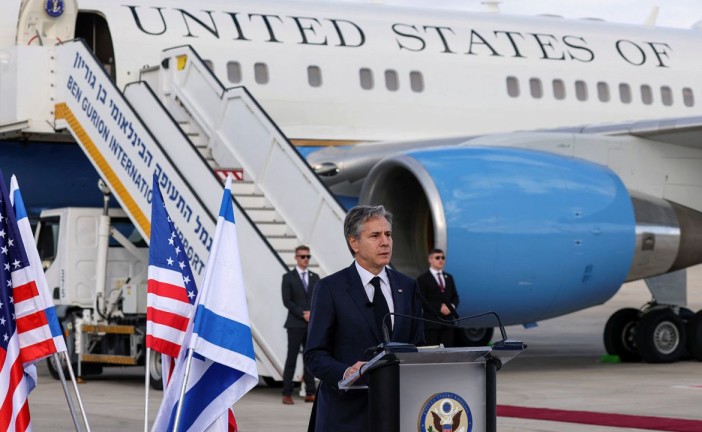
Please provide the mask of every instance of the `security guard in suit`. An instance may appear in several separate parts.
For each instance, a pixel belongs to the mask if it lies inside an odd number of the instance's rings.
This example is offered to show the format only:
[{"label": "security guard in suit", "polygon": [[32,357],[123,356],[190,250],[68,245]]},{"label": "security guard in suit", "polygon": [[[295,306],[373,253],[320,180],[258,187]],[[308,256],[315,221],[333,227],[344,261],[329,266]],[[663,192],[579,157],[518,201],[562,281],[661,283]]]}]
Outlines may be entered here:
[{"label": "security guard in suit", "polygon": [[[287,330],[288,336],[288,348],[283,377],[283,394],[282,403],[288,405],[295,404],[292,398],[293,388],[293,377],[300,348],[304,350],[307,339],[307,328],[310,317],[310,304],[316,284],[319,280],[319,276],[308,269],[311,256],[309,246],[301,245],[295,249],[296,267],[282,277],[282,294],[283,302],[288,311],[287,319],[284,326]],[[314,377],[305,366],[303,375],[306,392],[305,402],[314,402],[316,389]]]},{"label": "security guard in suit", "polygon": [[[446,255],[441,249],[432,249],[428,256],[430,268],[418,277],[417,281],[422,295],[425,300],[423,307],[424,318],[435,321],[450,320],[458,318],[455,309],[458,305],[459,299],[453,277],[444,271]],[[453,347],[454,335],[454,327],[425,321],[424,326],[425,341],[427,345],[437,345],[442,344],[446,347]]]}]

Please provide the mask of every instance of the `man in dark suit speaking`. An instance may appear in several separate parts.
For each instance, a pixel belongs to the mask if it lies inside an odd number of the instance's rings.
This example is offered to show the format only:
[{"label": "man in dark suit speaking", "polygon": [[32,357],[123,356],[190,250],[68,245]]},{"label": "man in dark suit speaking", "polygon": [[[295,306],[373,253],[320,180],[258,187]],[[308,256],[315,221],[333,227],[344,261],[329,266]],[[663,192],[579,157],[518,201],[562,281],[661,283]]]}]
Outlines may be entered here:
[{"label": "man in dark suit speaking", "polygon": [[[458,305],[459,299],[453,277],[444,271],[446,255],[441,249],[432,249],[429,254],[428,259],[430,267],[426,272],[420,275],[417,279],[420,291],[427,302],[424,306],[424,318],[435,321],[458,319],[455,309]],[[435,345],[442,344],[446,347],[453,347],[454,327],[426,321],[424,325],[425,338],[427,345]]]},{"label": "man in dark suit speaking", "polygon": [[[293,388],[293,377],[299,353],[300,347],[304,349],[306,344],[308,323],[310,316],[310,309],[311,299],[316,285],[319,280],[319,276],[308,269],[311,256],[309,246],[301,245],[295,249],[296,266],[282,277],[282,296],[283,302],[288,311],[288,315],[284,326],[287,330],[288,336],[288,350],[283,375],[283,404],[290,405],[295,404],[292,398]],[[305,402],[313,402],[315,398],[315,383],[314,376],[303,366],[303,375],[306,393]]]},{"label": "man in dark suit speaking", "polygon": [[[321,432],[356,432],[372,429],[368,422],[368,390],[339,391],[337,383],[360,369],[366,359],[363,354],[370,347],[376,346],[384,341],[380,321],[388,312],[421,317],[421,304],[416,294],[417,286],[415,280],[387,267],[392,257],[392,215],[382,206],[357,206],[350,210],[344,221],[344,236],[355,261],[348,267],[322,279],[317,285],[312,302],[308,339],[304,357],[307,367],[321,381],[309,429]],[[421,321],[391,315],[385,320],[392,341],[419,344],[423,343],[423,327]]]}]

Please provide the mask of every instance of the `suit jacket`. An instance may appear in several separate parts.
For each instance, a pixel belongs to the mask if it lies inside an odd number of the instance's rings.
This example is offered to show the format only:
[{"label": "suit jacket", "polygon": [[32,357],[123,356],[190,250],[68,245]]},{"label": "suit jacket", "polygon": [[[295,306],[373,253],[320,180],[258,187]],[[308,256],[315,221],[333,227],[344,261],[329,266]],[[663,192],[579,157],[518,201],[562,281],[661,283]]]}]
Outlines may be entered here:
[{"label": "suit jacket", "polygon": [[282,294],[283,302],[288,311],[288,315],[284,327],[287,328],[306,328],[308,323],[303,319],[303,311],[310,310],[312,296],[316,285],[319,281],[319,276],[307,269],[308,275],[308,289],[306,292],[301,278],[296,268],[295,268],[282,276]]},{"label": "suit jacket", "polygon": [[[370,429],[368,422],[368,390],[352,390],[345,392],[338,390],[338,384],[347,368],[361,360],[369,360],[364,355],[366,350],[383,342],[384,338],[377,326],[374,314],[356,268],[354,264],[347,268],[324,278],[318,284],[314,294],[306,348],[304,358],[305,363],[314,376],[321,380],[316,399],[316,432],[356,432]],[[416,281],[401,273],[387,268],[394,306],[395,313],[421,317],[421,303],[416,294]],[[419,345],[424,342],[422,321],[395,316],[391,340]]]},{"label": "suit jacket", "polygon": [[[445,284],[445,289],[442,294],[436,279],[430,270],[425,271],[427,272],[421,274],[417,279],[420,291],[422,295],[428,304],[424,304],[424,318],[432,320],[441,321],[441,320],[435,311],[440,313],[440,308],[442,303],[456,307],[458,306],[459,299],[453,276],[443,271]],[[441,325],[428,322],[424,322],[425,329],[438,329],[445,327]],[[444,319],[449,318],[458,318],[457,317],[444,317]]]}]

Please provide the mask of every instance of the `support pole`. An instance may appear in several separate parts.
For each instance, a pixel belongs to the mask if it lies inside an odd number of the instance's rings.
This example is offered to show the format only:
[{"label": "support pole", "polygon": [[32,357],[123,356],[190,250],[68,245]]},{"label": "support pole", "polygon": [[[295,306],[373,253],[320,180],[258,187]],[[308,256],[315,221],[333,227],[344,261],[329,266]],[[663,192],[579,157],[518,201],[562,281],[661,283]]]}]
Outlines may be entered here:
[{"label": "support pole", "polygon": [[148,432],[148,424],[149,412],[148,405],[149,407],[150,373],[150,365],[151,349],[147,348],[146,354],[146,358],[145,389],[145,406],[144,410],[145,414],[144,427],[144,432]]},{"label": "support pole", "polygon": [[497,370],[501,367],[501,363],[499,359],[491,358],[485,362],[486,374],[486,432],[496,432],[497,415],[496,414],[496,378]]},{"label": "support pole", "polygon": [[53,361],[58,373],[61,383],[67,402],[69,409],[76,431],[78,432],[82,431],[82,427],[79,424],[79,422],[75,408],[74,402],[69,392],[60,359],[58,354],[54,353],[48,361]]},{"label": "support pole", "polygon": [[86,414],[84,406],[78,388],[76,380],[72,366],[70,360],[68,353],[65,350],[63,353],[65,357],[67,365],[67,369],[71,378],[79,405],[85,425],[87,432],[91,432],[89,425]]}]

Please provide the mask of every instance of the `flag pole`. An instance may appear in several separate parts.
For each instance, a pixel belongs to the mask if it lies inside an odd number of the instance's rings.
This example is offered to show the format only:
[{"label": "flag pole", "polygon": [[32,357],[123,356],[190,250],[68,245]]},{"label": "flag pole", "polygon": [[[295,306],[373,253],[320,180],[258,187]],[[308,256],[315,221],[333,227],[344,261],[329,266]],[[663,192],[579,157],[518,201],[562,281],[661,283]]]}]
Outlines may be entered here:
[{"label": "flag pole", "polygon": [[148,419],[149,415],[148,411],[150,379],[150,358],[151,348],[147,347],[146,356],[146,363],[145,368],[146,366],[145,377],[145,406],[144,411],[145,415],[144,426],[144,432],[148,432]]},{"label": "flag pole", "polygon": [[174,424],[173,432],[178,432],[178,428],[179,426],[184,397],[191,368],[193,353],[193,349],[188,349],[187,359],[186,364],[186,368],[184,374],[183,382],[180,390],[180,394],[177,406],[176,415],[175,419]]},{"label": "flag pole", "polygon": [[59,376],[62,385],[69,409],[73,422],[77,432],[81,431],[82,429],[79,425],[79,421],[76,414],[75,410],[75,406],[72,398],[69,392],[60,359],[57,353],[52,353],[52,358],[48,361],[53,361]]},{"label": "flag pole", "polygon": [[74,373],[70,359],[67,351],[63,351],[66,360],[67,368],[70,377],[73,384],[76,395],[82,415],[86,428],[86,432],[91,432],[91,430],[88,421],[83,403],[79,391]]}]

